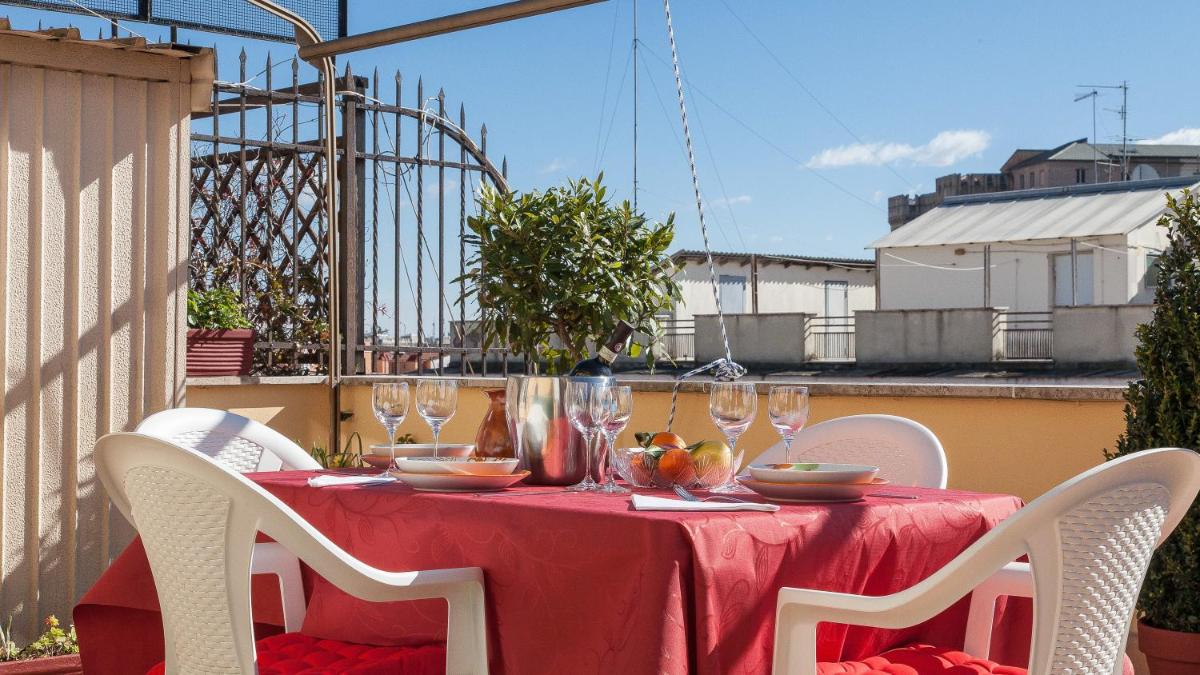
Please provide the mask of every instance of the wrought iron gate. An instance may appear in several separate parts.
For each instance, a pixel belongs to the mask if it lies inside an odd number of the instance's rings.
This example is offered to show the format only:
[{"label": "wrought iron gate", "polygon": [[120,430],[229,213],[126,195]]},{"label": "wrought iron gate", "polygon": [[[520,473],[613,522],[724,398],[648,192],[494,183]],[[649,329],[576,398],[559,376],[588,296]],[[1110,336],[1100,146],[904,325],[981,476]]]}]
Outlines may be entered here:
[{"label": "wrought iron gate", "polygon": [[[460,105],[454,120],[448,118],[444,91],[427,97],[424,83],[418,79],[411,104],[405,104],[402,76],[395,72],[384,94],[378,71],[370,79],[354,75],[348,65],[337,83],[341,134],[338,141],[341,295],[344,373],[443,371],[456,356],[456,368],[473,368],[469,354],[477,354],[481,370],[487,367],[486,354],[462,338],[478,309],[467,306],[463,287],[451,288],[468,258],[465,221],[473,207],[475,186],[486,182],[507,191],[506,161],[498,168],[487,158],[487,128],[481,126],[478,143],[466,132],[466,108]],[[215,82],[209,112],[193,117],[192,178],[191,288],[200,291],[224,286],[235,291],[257,333],[256,370],[261,373],[296,374],[325,372],[327,355],[328,224],[324,216],[323,122],[319,81],[301,84],[299,62],[267,63],[257,75],[250,75],[244,51],[239,58],[239,82]]]}]

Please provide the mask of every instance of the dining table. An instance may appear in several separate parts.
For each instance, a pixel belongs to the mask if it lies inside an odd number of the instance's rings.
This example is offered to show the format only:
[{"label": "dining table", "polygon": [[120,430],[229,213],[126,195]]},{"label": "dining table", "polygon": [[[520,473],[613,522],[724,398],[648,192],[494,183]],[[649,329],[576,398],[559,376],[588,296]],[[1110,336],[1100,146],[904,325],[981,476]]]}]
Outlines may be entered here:
[{"label": "dining table", "polygon": [[[574,673],[760,674],[770,672],[777,593],[784,586],[870,595],[892,594],[927,578],[1023,505],[1017,496],[889,485],[885,494],[850,503],[786,503],[777,512],[635,511],[629,496],[569,492],[554,487],[520,486],[496,493],[421,493],[401,483],[310,487],[311,470],[246,474],[346,551],[380,570],[399,571],[478,566],[485,574],[490,672],[523,675]],[[163,658],[163,635],[152,575],[140,542],[136,539],[114,562],[75,608],[74,619],[86,672],[142,674]],[[446,605],[440,600],[380,604],[354,598],[304,568],[307,611],[302,631],[316,637],[378,645],[409,644],[443,637]],[[929,621],[906,629],[890,630],[822,623],[818,631],[818,658],[823,661],[861,659],[910,642],[962,647],[968,597]],[[1022,666],[1028,657],[1032,610],[1028,601],[1014,599],[997,604],[991,659]],[[258,576],[252,587],[258,636],[282,631],[277,582]],[[661,496],[675,496],[667,490],[635,490]]]}]

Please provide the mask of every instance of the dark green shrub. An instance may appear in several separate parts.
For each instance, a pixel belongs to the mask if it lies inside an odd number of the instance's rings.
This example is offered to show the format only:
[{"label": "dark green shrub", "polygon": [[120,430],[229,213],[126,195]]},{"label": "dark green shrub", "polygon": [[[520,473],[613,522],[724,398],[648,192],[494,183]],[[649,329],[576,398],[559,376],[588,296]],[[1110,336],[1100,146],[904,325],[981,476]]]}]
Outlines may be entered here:
[{"label": "dark green shrub", "polygon": [[[1136,356],[1142,379],[1131,383],[1126,393],[1126,430],[1113,453],[1105,452],[1109,459],[1142,450],[1159,447],[1200,448],[1200,206],[1195,195],[1186,190],[1180,198],[1167,197],[1168,211],[1157,224],[1169,229],[1169,246],[1158,259],[1159,276],[1152,322],[1139,327]],[[1151,626],[1174,631],[1200,633],[1200,501],[1195,502],[1172,536],[1160,547],[1153,558],[1137,605],[1144,621]]]}]

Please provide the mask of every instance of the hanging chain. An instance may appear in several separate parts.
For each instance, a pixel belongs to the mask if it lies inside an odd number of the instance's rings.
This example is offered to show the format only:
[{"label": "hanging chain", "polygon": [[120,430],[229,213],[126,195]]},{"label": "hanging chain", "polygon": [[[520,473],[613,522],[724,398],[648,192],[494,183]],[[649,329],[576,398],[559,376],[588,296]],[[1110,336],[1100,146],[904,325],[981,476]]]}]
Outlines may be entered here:
[{"label": "hanging chain", "polygon": [[672,391],[672,398],[667,430],[671,428],[675,416],[678,390],[683,380],[704,372],[713,371],[715,379],[724,381],[735,380],[746,374],[745,368],[734,362],[724,319],[719,290],[718,279],[711,251],[692,140],[689,125],[669,0],[663,0],[674,75],[686,149],[704,248],[725,356],[710,363],[687,372],[677,378]]}]

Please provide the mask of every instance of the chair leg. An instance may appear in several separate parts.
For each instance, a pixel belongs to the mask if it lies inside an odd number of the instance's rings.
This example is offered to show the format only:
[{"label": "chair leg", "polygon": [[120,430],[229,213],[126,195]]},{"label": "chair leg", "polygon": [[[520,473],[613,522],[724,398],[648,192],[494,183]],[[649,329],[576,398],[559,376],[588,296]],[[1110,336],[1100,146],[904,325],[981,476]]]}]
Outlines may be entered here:
[{"label": "chair leg", "polygon": [[777,612],[772,673],[776,675],[816,675],[816,623],[796,617],[786,605]]},{"label": "chair leg", "polygon": [[486,675],[488,671],[488,662],[484,589],[482,583],[473,581],[461,584],[455,591],[447,595],[448,611],[447,650],[447,675]]}]

